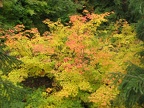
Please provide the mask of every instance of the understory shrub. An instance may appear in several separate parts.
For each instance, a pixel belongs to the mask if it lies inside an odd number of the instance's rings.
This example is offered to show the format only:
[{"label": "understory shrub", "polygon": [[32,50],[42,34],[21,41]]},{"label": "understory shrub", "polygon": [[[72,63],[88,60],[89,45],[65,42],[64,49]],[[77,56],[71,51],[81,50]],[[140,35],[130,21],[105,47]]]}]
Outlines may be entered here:
[{"label": "understory shrub", "polygon": [[[117,89],[117,85],[113,85],[114,78],[110,79],[111,75],[111,72],[117,72],[126,73],[127,64],[125,64],[127,61],[138,62],[135,56],[134,57],[135,52],[142,49],[141,45],[142,43],[135,38],[135,32],[133,28],[124,20],[120,20],[104,29],[99,28],[103,22],[109,21],[105,18],[113,13],[107,12],[102,14],[87,14],[86,16],[76,15],[70,16],[70,21],[65,27],[59,19],[57,22],[53,22],[48,19],[44,20],[43,23],[47,24],[50,31],[47,31],[41,36],[37,28],[33,28],[30,30],[24,30],[24,25],[18,25],[12,29],[5,32],[4,33],[6,40],[5,44],[8,46],[4,49],[6,50],[9,56],[13,56],[22,62],[22,63],[14,67],[13,70],[8,71],[8,75],[1,75],[3,78],[8,80],[17,86],[18,86],[29,91],[29,89],[21,85],[23,81],[30,77],[47,77],[53,79],[52,86],[50,87],[41,87],[37,89],[32,89],[31,94],[27,93],[22,102],[24,108],[33,108],[37,107],[42,108],[81,108],[85,107],[94,108],[110,108],[115,98],[119,94],[119,90]],[[121,83],[121,80],[118,81]]]}]

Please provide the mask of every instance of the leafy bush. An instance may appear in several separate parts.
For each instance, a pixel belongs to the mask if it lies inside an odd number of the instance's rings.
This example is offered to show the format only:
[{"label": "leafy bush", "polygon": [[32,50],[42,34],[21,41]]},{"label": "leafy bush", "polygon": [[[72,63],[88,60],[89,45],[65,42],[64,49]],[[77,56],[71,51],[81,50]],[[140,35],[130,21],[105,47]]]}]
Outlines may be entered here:
[{"label": "leafy bush", "polygon": [[[110,11],[102,14],[88,14],[84,16],[76,15],[70,16],[70,21],[65,27],[59,19],[57,22],[53,22],[48,19],[44,20],[43,22],[48,25],[50,31],[47,31],[41,36],[36,27],[29,30],[24,30],[24,25],[18,25],[11,30],[6,31],[4,34],[7,37],[6,44],[8,47],[4,50],[8,51],[10,56],[14,56],[23,63],[20,64],[12,70],[8,72],[8,75],[0,75],[14,84],[21,87],[27,91],[30,91],[26,87],[22,86],[22,82],[31,77],[47,77],[53,79],[52,87],[41,87],[37,89],[30,89],[31,93],[26,95],[24,99],[23,106],[27,108],[33,107],[46,108],[65,108],[69,107],[71,108],[75,107],[79,108],[88,107],[92,108],[101,107],[111,107],[112,103],[119,92],[116,86],[112,85],[113,79],[109,79],[110,73],[113,72],[120,72],[125,73],[127,67],[125,64],[128,60],[135,62],[134,59],[135,50],[141,50],[141,44],[135,37],[135,33],[132,27],[124,20],[120,20],[115,23],[110,25],[107,29],[100,29],[100,26],[104,23],[102,22],[107,22],[106,17],[110,15]],[[135,44],[137,42],[140,44]],[[12,104],[12,101],[9,103]],[[113,28],[112,30],[109,28]]]}]

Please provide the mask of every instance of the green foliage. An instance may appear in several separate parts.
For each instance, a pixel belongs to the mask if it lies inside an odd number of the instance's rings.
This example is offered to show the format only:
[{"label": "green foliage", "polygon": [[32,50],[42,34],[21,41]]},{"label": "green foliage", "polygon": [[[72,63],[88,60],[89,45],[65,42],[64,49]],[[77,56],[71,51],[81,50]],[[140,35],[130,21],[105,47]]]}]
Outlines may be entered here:
[{"label": "green foliage", "polygon": [[[19,86],[15,85],[11,82],[5,79],[6,78],[1,78],[0,76],[0,93],[1,91],[0,96],[0,106],[4,108],[10,107],[12,108],[16,107],[14,106],[18,107],[22,107],[23,105],[23,103],[22,102],[27,92],[26,91],[26,90]],[[16,102],[17,104],[15,105]],[[15,106],[17,105],[19,106]]]},{"label": "green foliage", "polygon": [[140,105],[142,105],[144,101],[143,100],[144,93],[143,89],[144,81],[144,73],[143,75],[144,68],[139,66],[139,67],[134,64],[132,64],[127,68],[127,72],[128,72],[125,76],[119,88],[120,88],[120,97],[119,95],[120,100],[119,101],[123,98],[123,101],[120,102],[124,102],[125,106],[130,108],[131,107],[137,103]]},{"label": "green foliage", "polygon": [[144,41],[144,28],[143,30],[144,26],[144,18],[142,21],[141,19],[137,25],[137,36],[140,40]]},{"label": "green foliage", "polygon": [[73,0],[76,4],[80,4],[84,6],[83,7],[81,12],[81,14],[84,9],[85,9],[89,11],[90,12],[100,13],[114,11],[115,13],[115,15],[111,16],[111,21],[123,18],[126,19],[127,19],[128,22],[138,22],[136,21],[142,18],[144,14],[144,10],[143,6],[144,4],[143,0],[106,0],[108,1],[104,0],[96,0],[98,1],[92,0]]},{"label": "green foliage", "polygon": [[6,74],[15,67],[17,67],[17,65],[21,64],[21,61],[20,61],[16,59],[14,58],[16,57],[12,57],[5,54],[1,52],[0,55],[0,68],[4,75],[5,74]]},{"label": "green foliage", "polygon": [[135,18],[136,19],[141,19],[144,14],[144,1],[142,0],[129,0],[129,4],[130,2],[129,7],[130,9],[132,14]]},{"label": "green foliage", "polygon": [[9,71],[13,69],[13,67],[15,67],[19,64],[21,64],[21,61],[17,60],[15,57],[9,56],[9,54],[7,53],[10,53],[5,50],[5,49],[7,46],[5,44],[6,38],[7,37],[3,36],[4,31],[3,33],[3,30],[1,30],[0,37],[0,71],[4,74],[8,74]]},{"label": "green foliage", "polygon": [[4,6],[3,7],[0,11],[1,13],[0,17],[1,21],[0,25],[4,28],[8,28],[12,26],[14,26],[18,24],[24,24],[28,30],[29,29],[32,27],[37,27],[40,31],[42,33],[46,30],[46,26],[41,22],[45,19],[48,18],[54,21],[55,21],[59,18],[61,18],[63,22],[67,21],[68,20],[68,16],[76,12],[76,8],[74,4],[71,0],[42,0],[44,1],[36,0],[14,0],[8,1],[10,0],[4,0],[3,3]]}]

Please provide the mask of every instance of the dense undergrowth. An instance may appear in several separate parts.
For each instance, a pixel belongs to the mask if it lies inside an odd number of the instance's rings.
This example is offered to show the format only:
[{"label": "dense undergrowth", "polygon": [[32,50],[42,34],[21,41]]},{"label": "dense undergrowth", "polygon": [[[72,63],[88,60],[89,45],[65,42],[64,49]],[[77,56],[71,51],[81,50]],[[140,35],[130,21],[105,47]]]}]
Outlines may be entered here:
[{"label": "dense undergrowth", "polygon": [[[84,16],[78,15],[70,16],[70,21],[65,27],[59,19],[57,22],[53,22],[48,19],[44,20],[43,23],[48,25],[50,31],[45,31],[42,36],[36,28],[32,28],[29,30],[25,30],[23,25],[18,25],[12,29],[6,30],[1,29],[1,34],[5,44],[4,50],[8,60],[12,62],[9,68],[7,65],[9,62],[2,60],[1,65],[0,77],[1,82],[0,89],[0,105],[4,108],[124,108],[125,106],[124,102],[128,102],[127,97],[131,95],[130,91],[138,95],[131,96],[131,102],[127,105],[130,107],[142,105],[139,101],[143,96],[144,92],[142,88],[144,83],[143,75],[143,69],[144,67],[142,61],[144,57],[139,55],[143,48],[143,42],[136,38],[135,27],[131,25],[124,19],[117,20],[116,22],[111,23],[106,19],[114,12],[108,12],[101,14],[88,14]],[[129,72],[130,75],[137,74],[137,72],[141,72],[140,76],[137,77],[142,79],[136,83],[134,79],[127,80],[129,77],[122,77]],[[139,66],[139,71],[134,67],[135,66]],[[42,78],[46,78],[42,85]],[[36,82],[35,79],[41,79]],[[131,84],[127,82],[131,80]],[[123,92],[122,88],[126,88]],[[37,84],[34,83],[41,83]]]}]

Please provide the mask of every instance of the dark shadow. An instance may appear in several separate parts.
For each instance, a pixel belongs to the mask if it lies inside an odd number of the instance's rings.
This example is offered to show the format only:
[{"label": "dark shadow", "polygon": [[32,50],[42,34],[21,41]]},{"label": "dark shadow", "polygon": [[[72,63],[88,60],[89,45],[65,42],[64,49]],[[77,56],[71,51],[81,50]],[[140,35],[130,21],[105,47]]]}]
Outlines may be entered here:
[{"label": "dark shadow", "polygon": [[46,77],[35,77],[37,78],[33,77],[29,77],[26,79],[24,80],[26,81],[22,81],[22,84],[26,87],[32,88],[36,88],[36,89],[40,87],[44,87],[49,88],[47,87],[51,88],[52,86],[53,81],[54,82],[52,77],[51,79],[45,76]]}]

